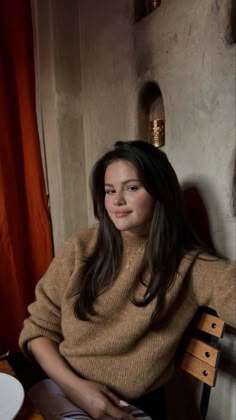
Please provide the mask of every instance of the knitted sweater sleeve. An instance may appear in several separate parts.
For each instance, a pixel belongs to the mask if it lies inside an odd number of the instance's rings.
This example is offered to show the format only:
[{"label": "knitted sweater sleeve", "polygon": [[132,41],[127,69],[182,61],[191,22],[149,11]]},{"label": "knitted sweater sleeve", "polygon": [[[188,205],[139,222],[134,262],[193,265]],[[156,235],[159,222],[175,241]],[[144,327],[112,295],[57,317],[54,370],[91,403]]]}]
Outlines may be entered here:
[{"label": "knitted sweater sleeve", "polygon": [[73,237],[66,241],[59,251],[56,257],[54,258],[47,271],[37,285],[35,291],[35,301],[29,305],[28,310],[30,315],[24,322],[24,326],[19,338],[19,345],[24,353],[29,356],[27,346],[27,342],[32,339],[41,336],[47,337],[59,344],[62,340],[61,325],[61,302],[63,294],[70,280],[71,275],[73,271],[75,262],[75,238]]},{"label": "knitted sweater sleeve", "polygon": [[229,262],[219,259],[207,258],[203,257],[198,259],[194,265],[192,271],[192,290],[195,299],[200,306],[207,306],[213,308],[224,321],[234,327],[236,327],[236,262]]}]

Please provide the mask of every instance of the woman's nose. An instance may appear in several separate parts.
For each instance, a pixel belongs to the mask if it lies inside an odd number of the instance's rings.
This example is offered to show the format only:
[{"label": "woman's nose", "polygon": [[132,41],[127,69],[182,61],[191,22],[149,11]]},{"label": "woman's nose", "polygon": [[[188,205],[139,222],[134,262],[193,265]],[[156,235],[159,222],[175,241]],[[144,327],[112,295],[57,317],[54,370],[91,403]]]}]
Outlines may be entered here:
[{"label": "woman's nose", "polygon": [[120,206],[125,204],[126,202],[124,196],[120,194],[116,194],[116,195],[113,200],[113,204],[116,206]]}]

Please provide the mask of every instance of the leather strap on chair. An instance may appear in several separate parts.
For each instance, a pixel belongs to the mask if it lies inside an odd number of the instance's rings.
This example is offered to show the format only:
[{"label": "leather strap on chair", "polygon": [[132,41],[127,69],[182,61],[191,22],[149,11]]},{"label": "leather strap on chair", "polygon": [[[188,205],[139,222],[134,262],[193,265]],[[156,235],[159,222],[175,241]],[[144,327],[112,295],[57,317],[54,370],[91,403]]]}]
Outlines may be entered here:
[{"label": "leather strap on chair", "polygon": [[223,320],[217,317],[210,314],[204,313],[203,313],[196,327],[200,330],[219,338],[223,337],[224,328],[224,324]]},{"label": "leather strap on chair", "polygon": [[216,368],[215,368],[191,355],[187,353],[185,353],[182,360],[181,364],[181,368],[201,381],[206,384],[212,387],[214,387],[216,382],[217,372]]},{"label": "leather strap on chair", "polygon": [[192,338],[187,345],[185,349],[186,352],[192,355],[197,358],[213,367],[219,366],[218,365],[218,363],[220,352],[218,349],[202,341],[195,338]]}]

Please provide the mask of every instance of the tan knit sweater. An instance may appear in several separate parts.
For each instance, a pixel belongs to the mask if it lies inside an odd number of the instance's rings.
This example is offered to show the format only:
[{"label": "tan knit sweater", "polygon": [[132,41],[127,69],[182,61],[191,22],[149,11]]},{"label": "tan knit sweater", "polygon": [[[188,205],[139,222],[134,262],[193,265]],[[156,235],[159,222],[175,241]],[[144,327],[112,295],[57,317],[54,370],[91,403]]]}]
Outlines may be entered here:
[{"label": "tan knit sweater", "polygon": [[143,308],[139,308],[130,301],[130,296],[142,297],[146,288],[137,281],[136,274],[140,265],[145,245],[144,238],[131,238],[123,233],[124,250],[121,270],[112,287],[97,298],[95,306],[97,314],[92,321],[81,321],[75,318],[73,312],[75,300],[74,294],[77,289],[77,275],[81,262],[81,257],[88,254],[92,248],[96,237],[97,228],[91,228],[71,237],[63,246],[36,288],[36,301],[29,306],[30,317],[25,321],[20,337],[20,347],[27,353],[26,341],[39,336],[46,336],[58,343],[60,352],[74,370],[83,377],[106,385],[122,398],[134,399],[152,390],[166,382],[171,374],[174,356],[180,339],[199,305],[207,305],[215,308],[220,316],[228,323],[236,326],[235,299],[235,264],[210,258],[206,260],[198,259],[188,276],[186,274],[191,263],[191,257],[185,257],[181,263],[173,285],[167,293],[164,308],[156,331],[149,331],[150,318],[155,302]]}]

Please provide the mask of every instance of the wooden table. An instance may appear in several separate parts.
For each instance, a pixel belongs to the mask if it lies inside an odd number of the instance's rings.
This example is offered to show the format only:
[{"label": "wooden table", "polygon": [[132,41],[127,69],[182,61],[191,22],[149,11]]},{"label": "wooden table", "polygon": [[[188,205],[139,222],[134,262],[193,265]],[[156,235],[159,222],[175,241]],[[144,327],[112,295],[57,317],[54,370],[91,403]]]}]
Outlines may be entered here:
[{"label": "wooden table", "polygon": [[[16,417],[15,416],[15,420],[43,420],[43,418],[36,407],[33,404],[27,395],[28,394],[25,394],[25,398],[22,406],[20,411]],[[0,360],[0,373],[5,373],[10,375],[14,377],[16,377],[16,375],[12,368],[7,361],[8,360]]]}]

